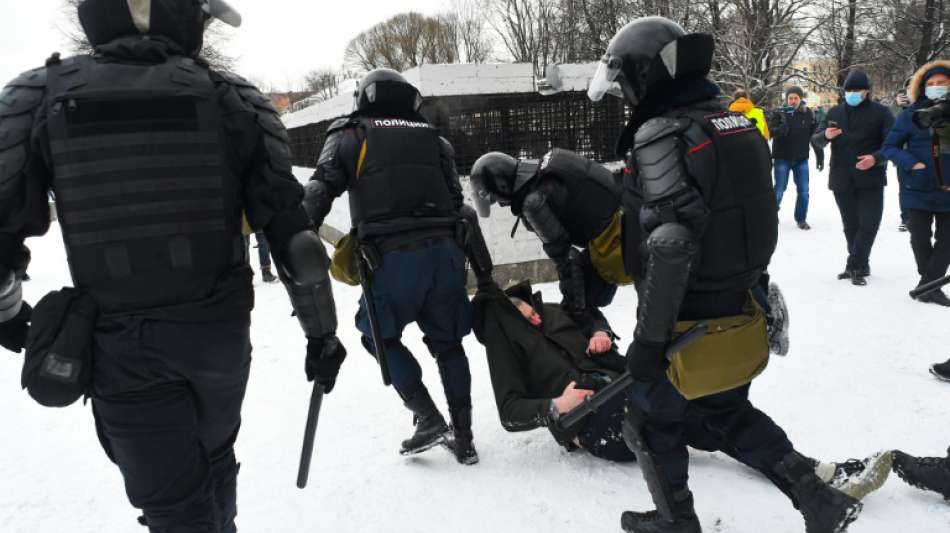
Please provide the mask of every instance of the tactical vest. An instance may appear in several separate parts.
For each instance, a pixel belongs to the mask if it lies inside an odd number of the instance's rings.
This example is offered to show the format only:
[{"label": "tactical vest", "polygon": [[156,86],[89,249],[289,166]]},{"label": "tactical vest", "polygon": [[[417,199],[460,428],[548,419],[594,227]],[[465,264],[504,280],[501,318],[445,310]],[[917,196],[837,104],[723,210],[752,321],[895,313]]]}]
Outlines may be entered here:
[{"label": "tactical vest", "polygon": [[760,135],[755,124],[739,113],[693,110],[679,116],[700,128],[708,140],[690,147],[687,142],[685,158],[706,149],[715,150],[716,169],[702,169],[710,173],[704,176],[692,176],[707,199],[710,212],[702,244],[702,256],[689,287],[696,291],[744,291],[753,287],[768,266],[777,244],[778,224],[777,211],[771,174],[771,158],[767,142]]},{"label": "tactical vest", "polygon": [[98,62],[90,57],[73,58],[50,68],[47,119],[53,167],[52,184],[74,284],[92,294],[104,312],[128,312],[198,301],[212,295],[221,274],[247,260],[242,236],[238,179],[230,171],[221,137],[220,114],[215,90],[207,71],[188,58],[175,58],[166,63],[143,65]]},{"label": "tactical vest", "polygon": [[442,166],[441,153],[441,141],[435,129],[426,123],[400,119],[378,118],[361,118],[358,123],[365,135],[355,178],[349,192],[350,213],[353,227],[360,228],[368,224],[376,225],[400,219],[415,219],[418,227],[425,227],[428,220],[436,224],[444,224],[446,219],[457,219],[457,213]]},{"label": "tactical vest", "polygon": [[567,191],[568,204],[563,206],[553,206],[559,221],[565,227],[574,246],[585,247],[609,225],[621,205],[621,189],[614,179],[612,174],[603,166],[567,150],[554,148],[542,161],[539,173],[539,183],[549,180],[555,180],[564,186]]}]

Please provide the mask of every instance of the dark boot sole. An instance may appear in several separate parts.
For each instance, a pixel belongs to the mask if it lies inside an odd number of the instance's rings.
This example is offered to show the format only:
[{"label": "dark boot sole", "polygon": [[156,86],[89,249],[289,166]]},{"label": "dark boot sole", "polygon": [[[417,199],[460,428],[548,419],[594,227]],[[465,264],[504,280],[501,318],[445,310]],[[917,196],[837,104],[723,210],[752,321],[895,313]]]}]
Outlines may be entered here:
[{"label": "dark boot sole", "polygon": [[950,383],[950,376],[948,376],[941,374],[933,367],[931,367],[930,372],[934,377],[940,381]]},{"label": "dark boot sole", "polygon": [[455,443],[454,439],[446,439],[446,441],[443,445],[444,448],[453,454],[459,464],[470,466],[479,463],[479,458],[476,451],[475,456],[467,457],[461,457],[456,453],[455,448]]},{"label": "dark boot sole", "polygon": [[851,506],[847,511],[844,518],[833,531],[833,533],[842,533],[846,531],[850,524],[857,520],[863,510],[863,504],[860,502],[856,502],[856,504]]},{"label": "dark boot sole", "polygon": [[439,446],[444,446],[447,441],[447,434],[441,434],[435,439],[419,447],[409,449],[405,448],[401,449],[399,453],[402,456],[408,456],[420,454]]}]

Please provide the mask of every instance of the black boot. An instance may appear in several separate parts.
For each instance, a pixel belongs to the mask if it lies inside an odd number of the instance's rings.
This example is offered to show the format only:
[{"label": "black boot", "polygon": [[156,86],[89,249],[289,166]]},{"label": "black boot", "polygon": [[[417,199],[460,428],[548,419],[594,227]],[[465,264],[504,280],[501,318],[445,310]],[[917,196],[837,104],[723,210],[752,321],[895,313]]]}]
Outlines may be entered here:
[{"label": "black boot", "polygon": [[471,429],[472,423],[472,409],[470,407],[461,409],[450,409],[451,427],[453,435],[452,439],[448,441],[447,446],[453,453],[460,464],[471,465],[478,463],[479,459],[478,455],[473,443],[473,434]]},{"label": "black boot", "polygon": [[788,494],[804,517],[807,533],[837,533],[845,531],[850,523],[857,519],[863,507],[861,502],[830,486],[821,480],[815,472],[814,463],[797,452],[792,451],[773,470],[778,479],[777,484]]},{"label": "black boot", "polygon": [[815,470],[820,478],[834,488],[843,492],[854,499],[861,500],[869,494],[881,488],[888,478],[892,468],[892,453],[889,451],[876,454],[864,459],[851,459],[838,463],[818,463]]},{"label": "black boot", "polygon": [[918,458],[899,451],[894,451],[893,470],[899,477],[909,484],[920,489],[936,492],[942,495],[946,500],[950,501],[950,449],[948,449],[948,457],[942,458],[932,457]]},{"label": "black boot", "polygon": [[941,381],[950,382],[950,360],[946,361],[946,362],[933,365],[930,370],[931,374]]},{"label": "black boot", "polygon": [[629,511],[623,513],[621,519],[621,526],[624,531],[630,533],[702,533],[701,525],[695,513],[692,494],[687,488],[674,495],[673,510],[674,520],[670,521],[665,518],[657,511],[652,511],[644,513]]},{"label": "black boot", "polygon": [[405,405],[414,415],[414,421],[415,431],[412,437],[402,442],[401,455],[411,455],[421,453],[439,445],[445,445],[450,431],[444,418],[438,410],[427,390],[423,386],[409,398],[405,400]]},{"label": "black boot", "polygon": [[851,281],[854,286],[865,286],[868,284],[866,276],[860,271],[856,270],[852,272]]},{"label": "black boot", "polygon": [[950,298],[943,291],[938,289],[922,296],[916,299],[920,302],[934,304],[945,307],[950,307]]},{"label": "black boot", "polygon": [[262,278],[263,282],[268,283],[272,283],[277,281],[277,277],[272,272],[270,267],[262,267]]}]

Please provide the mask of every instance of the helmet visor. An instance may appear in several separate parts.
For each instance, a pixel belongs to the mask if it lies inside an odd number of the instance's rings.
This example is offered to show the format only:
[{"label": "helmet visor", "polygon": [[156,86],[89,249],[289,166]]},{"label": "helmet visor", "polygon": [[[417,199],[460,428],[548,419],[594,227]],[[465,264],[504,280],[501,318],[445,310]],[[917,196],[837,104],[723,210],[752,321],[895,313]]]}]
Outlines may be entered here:
[{"label": "helmet visor", "polygon": [[622,92],[618,80],[622,71],[623,62],[619,57],[606,55],[602,59],[594,76],[591,81],[588,92],[589,99],[594,102],[599,102],[603,99],[605,95],[610,94],[618,97],[622,97]]},{"label": "helmet visor", "polygon": [[486,188],[481,174],[473,174],[470,179],[472,190],[471,198],[478,215],[483,218],[487,218],[490,216],[491,206],[495,201],[494,195]]},{"label": "helmet visor", "polygon": [[236,28],[241,26],[242,22],[242,17],[240,13],[231,6],[224,0],[201,0],[202,8],[207,15]]}]

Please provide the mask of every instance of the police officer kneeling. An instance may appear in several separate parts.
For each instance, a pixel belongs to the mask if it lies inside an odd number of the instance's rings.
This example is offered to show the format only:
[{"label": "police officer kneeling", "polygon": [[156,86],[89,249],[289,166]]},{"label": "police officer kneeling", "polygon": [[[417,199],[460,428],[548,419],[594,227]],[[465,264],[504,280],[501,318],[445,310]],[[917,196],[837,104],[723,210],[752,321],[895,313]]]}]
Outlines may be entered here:
[{"label": "police officer kneeling", "polygon": [[[782,429],[749,402],[750,381],[764,369],[769,357],[763,312],[749,295],[770,261],[777,241],[777,215],[771,182],[768,147],[753,123],[741,115],[725,111],[718,102],[719,88],[707,79],[713,56],[712,36],[685,33],[680,26],[664,18],[650,17],[629,23],[612,39],[589,91],[596,102],[618,87],[634,111],[620,148],[633,151],[624,189],[643,198],[639,220],[644,238],[643,277],[638,280],[638,322],[628,356],[628,368],[633,377],[625,436],[638,457],[657,511],[623,513],[622,528],[637,533],[698,533],[701,529],[687,483],[689,459],[684,435],[687,419],[698,420],[711,449],[719,449],[763,473],[785,493],[804,516],[809,533],[842,532],[861,510],[860,502],[824,484],[814,472],[814,464],[795,450]],[[672,338],[699,321],[706,322],[710,332],[703,340],[667,361],[664,353]]]},{"label": "police officer kneeling", "polygon": [[242,212],[254,228],[264,229],[309,341],[307,373],[330,389],[345,352],[338,341],[325,252],[302,205],[304,190],[292,175],[287,135],[272,105],[251,84],[232,74],[215,72],[197,58],[211,16],[237,26],[241,17],[220,0],[85,0],[78,5],[79,18],[96,54],[48,61],[47,67],[23,74],[4,89],[0,106],[0,279],[16,281],[0,284],[0,343],[10,350],[21,351],[32,318],[31,341],[52,318],[20,301],[19,283],[30,257],[23,240],[49,230],[48,191],[53,190],[75,288],[99,311],[89,330],[92,370],[86,392],[91,396],[98,434],[105,452],[120,468],[130,502],[145,512],[141,521],[155,533],[235,533],[238,464],[234,452],[251,361],[250,318],[253,301],[252,275],[242,232]]},{"label": "police officer kneeling", "polygon": [[[467,358],[461,342],[471,329],[472,312],[465,288],[465,256],[459,230],[463,220],[463,198],[454,160],[454,150],[418,112],[422,102],[420,92],[395,71],[380,68],[365,75],[356,94],[356,112],[330,126],[314,177],[307,185],[305,205],[316,224],[321,225],[335,199],[348,191],[351,220],[358,253],[368,259],[373,294],[362,297],[356,323],[368,352],[375,354],[375,340],[383,343],[393,386],[415,418],[415,435],[402,442],[401,455],[417,454],[439,445],[451,446],[459,463],[472,464],[478,462],[471,431],[471,377]],[[439,368],[452,422],[451,431],[423,383],[420,365],[401,341],[404,328],[415,321],[425,335],[424,340]],[[369,317],[366,297],[373,297],[377,316]],[[376,319],[381,339],[374,339],[371,321]]]}]

